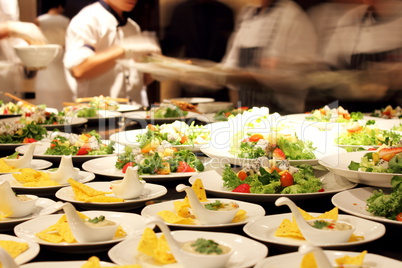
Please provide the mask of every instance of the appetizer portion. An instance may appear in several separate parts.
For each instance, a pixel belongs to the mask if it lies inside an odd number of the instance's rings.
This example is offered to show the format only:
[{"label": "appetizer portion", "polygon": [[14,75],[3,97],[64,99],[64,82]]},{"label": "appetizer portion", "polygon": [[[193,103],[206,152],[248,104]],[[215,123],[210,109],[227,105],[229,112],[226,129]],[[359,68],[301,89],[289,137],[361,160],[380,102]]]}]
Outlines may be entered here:
[{"label": "appetizer portion", "polygon": [[228,121],[228,118],[230,118],[234,117],[239,114],[241,114],[245,111],[249,110],[249,108],[247,107],[243,107],[235,108],[231,107],[218,111],[214,116],[214,120],[219,121]]},{"label": "appetizer portion", "polygon": [[187,116],[188,112],[188,111],[181,110],[179,107],[171,103],[161,103],[160,106],[151,108],[151,109],[147,115],[148,118],[154,118],[158,119],[169,118],[176,118],[183,117]]},{"label": "appetizer portion", "polygon": [[395,107],[395,109],[390,105],[389,105],[386,107],[378,110],[374,110],[371,115],[372,116],[387,119],[393,119],[402,118],[402,110],[400,106]]},{"label": "appetizer portion", "polygon": [[311,115],[306,117],[306,120],[320,122],[325,122],[344,123],[357,121],[363,119],[363,114],[360,112],[354,112],[350,113],[341,106],[337,108],[332,108],[332,109],[328,106],[327,105],[323,107],[318,109],[316,109],[311,111]]},{"label": "appetizer portion", "polygon": [[0,122],[0,144],[23,143],[30,143],[42,140],[47,135],[47,130],[41,126],[33,122],[26,124],[17,123],[9,122]]},{"label": "appetizer portion", "polygon": [[351,170],[367,172],[390,173],[402,173],[402,147],[381,147],[375,151],[367,152],[362,158],[360,163],[352,161],[348,167]]}]

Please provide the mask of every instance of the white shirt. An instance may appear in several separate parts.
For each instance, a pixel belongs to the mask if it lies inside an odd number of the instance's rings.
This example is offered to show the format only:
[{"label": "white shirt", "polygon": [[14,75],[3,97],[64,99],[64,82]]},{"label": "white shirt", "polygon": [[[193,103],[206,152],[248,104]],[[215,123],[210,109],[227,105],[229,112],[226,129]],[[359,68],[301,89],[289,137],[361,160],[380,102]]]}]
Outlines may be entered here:
[{"label": "white shirt", "polygon": [[[96,2],[83,8],[71,21],[67,30],[66,41],[66,51],[64,59],[64,65],[68,70],[80,64],[86,59],[97,52],[104,50],[116,44],[120,44],[125,37],[136,35],[140,33],[140,27],[133,20],[128,19],[126,25],[117,27],[119,23],[115,16],[98,2]],[[133,68],[124,67],[122,64],[116,64],[114,68],[96,78],[77,81],[69,74],[68,79],[75,98],[80,97],[90,97],[102,95],[114,98],[121,97],[128,98],[140,104],[147,105],[145,90],[143,83],[143,75]]]}]

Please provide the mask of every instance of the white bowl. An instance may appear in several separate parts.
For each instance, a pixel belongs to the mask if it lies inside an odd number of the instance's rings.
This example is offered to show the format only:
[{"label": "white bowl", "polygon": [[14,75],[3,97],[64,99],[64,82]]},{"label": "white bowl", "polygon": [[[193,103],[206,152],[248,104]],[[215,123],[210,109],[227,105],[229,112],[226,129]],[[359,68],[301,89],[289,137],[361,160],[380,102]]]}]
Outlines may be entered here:
[{"label": "white bowl", "polygon": [[198,111],[202,113],[214,113],[228,108],[233,106],[233,103],[229,102],[209,102],[205,103],[199,103],[197,107]]},{"label": "white bowl", "polygon": [[17,55],[20,59],[25,67],[32,69],[38,69],[45,68],[56,56],[61,48],[61,45],[51,44],[45,45],[26,45],[14,46],[14,49]]}]

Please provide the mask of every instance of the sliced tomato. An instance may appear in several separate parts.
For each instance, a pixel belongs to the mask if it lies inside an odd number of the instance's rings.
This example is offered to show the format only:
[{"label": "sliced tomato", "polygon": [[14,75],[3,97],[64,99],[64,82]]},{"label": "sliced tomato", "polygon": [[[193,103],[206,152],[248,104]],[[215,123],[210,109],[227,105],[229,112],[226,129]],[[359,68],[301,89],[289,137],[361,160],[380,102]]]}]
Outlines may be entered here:
[{"label": "sliced tomato", "polygon": [[252,135],[248,138],[250,142],[257,142],[261,139],[263,139],[263,135],[261,134],[254,134]]},{"label": "sliced tomato", "polygon": [[88,146],[85,146],[85,145],[81,147],[78,151],[76,155],[87,155],[91,150],[92,149]]},{"label": "sliced tomato", "polygon": [[32,143],[38,141],[36,139],[32,138],[26,138],[28,137],[24,138],[23,143]]},{"label": "sliced tomato", "polygon": [[129,162],[125,164],[122,170],[122,173],[126,173],[126,172],[128,168],[129,167],[130,167],[134,166],[134,162]]},{"label": "sliced tomato", "polygon": [[402,212],[398,214],[397,213],[396,220],[398,221],[402,221]]},{"label": "sliced tomato", "polygon": [[233,188],[232,192],[247,193],[250,193],[250,188],[251,188],[249,184],[245,183],[243,184],[242,184],[238,186],[234,189]]},{"label": "sliced tomato", "polygon": [[184,161],[180,161],[177,169],[177,172],[181,173],[188,172],[195,172],[195,169],[190,166],[185,162]]},{"label": "sliced tomato", "polygon": [[292,185],[294,184],[294,180],[292,174],[286,171],[282,173],[280,177],[281,186],[283,187],[287,187]]}]

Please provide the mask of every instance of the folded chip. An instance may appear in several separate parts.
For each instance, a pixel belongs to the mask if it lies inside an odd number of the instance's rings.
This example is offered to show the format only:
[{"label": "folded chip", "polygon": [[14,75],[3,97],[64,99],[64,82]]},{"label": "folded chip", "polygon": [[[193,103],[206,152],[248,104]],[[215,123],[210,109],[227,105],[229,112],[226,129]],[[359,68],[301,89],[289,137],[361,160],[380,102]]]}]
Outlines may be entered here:
[{"label": "folded chip", "polygon": [[145,228],[138,245],[137,248],[138,251],[152,258],[159,263],[164,264],[175,263],[176,261],[174,257],[170,252],[170,248],[163,234],[158,238],[155,233],[151,228]]},{"label": "folded chip", "polygon": [[[99,258],[95,256],[91,256],[81,267],[82,268],[102,268],[101,263]],[[115,268],[141,268],[141,265],[133,264],[135,265],[112,266]],[[108,266],[103,266],[106,267],[110,267]]]},{"label": "folded chip", "polygon": [[106,194],[111,194],[112,192],[99,191],[87,185],[81,183],[70,178],[68,181],[70,184],[73,190],[75,199],[78,201],[87,202],[98,202],[107,203],[118,202],[122,202],[126,201],[124,199],[112,196],[106,196]]},{"label": "folded chip", "polygon": [[21,254],[22,253],[26,251],[29,247],[28,243],[15,241],[9,240],[0,240],[0,247],[7,251],[10,256],[14,258],[15,258]]}]

